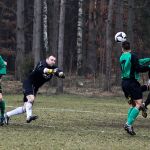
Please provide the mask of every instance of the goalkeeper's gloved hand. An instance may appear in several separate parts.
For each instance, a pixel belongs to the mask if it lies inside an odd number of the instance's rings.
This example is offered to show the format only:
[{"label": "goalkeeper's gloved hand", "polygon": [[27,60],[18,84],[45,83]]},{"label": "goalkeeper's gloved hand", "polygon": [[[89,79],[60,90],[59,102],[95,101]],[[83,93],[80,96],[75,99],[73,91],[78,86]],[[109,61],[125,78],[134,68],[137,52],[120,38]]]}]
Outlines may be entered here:
[{"label": "goalkeeper's gloved hand", "polygon": [[56,73],[60,70],[57,68],[56,68],[52,70],[54,71],[52,72]]},{"label": "goalkeeper's gloved hand", "polygon": [[60,78],[65,78],[65,76],[63,72],[59,72],[58,74]]},{"label": "goalkeeper's gloved hand", "polygon": [[57,68],[53,69],[51,69],[45,68],[44,71],[44,73],[51,74],[55,74],[61,78],[65,78],[65,77],[64,73]]},{"label": "goalkeeper's gloved hand", "polygon": [[52,69],[45,68],[44,71],[44,73],[51,74],[55,73],[54,72],[54,70]]},{"label": "goalkeeper's gloved hand", "polygon": [[63,72],[57,68],[56,67],[53,71],[55,74],[61,78],[65,78],[65,76]]}]

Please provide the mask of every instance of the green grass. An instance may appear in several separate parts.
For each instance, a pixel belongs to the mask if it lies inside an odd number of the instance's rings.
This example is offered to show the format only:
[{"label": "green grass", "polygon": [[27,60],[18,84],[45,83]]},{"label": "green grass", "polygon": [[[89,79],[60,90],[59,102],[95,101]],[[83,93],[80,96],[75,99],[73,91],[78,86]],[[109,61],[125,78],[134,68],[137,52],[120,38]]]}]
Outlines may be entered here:
[{"label": "green grass", "polygon": [[[38,95],[33,107],[33,113],[39,116],[39,119],[29,124],[25,123],[26,115],[13,116],[11,119],[10,125],[6,126],[0,127],[0,150],[67,150],[138,150],[142,149],[145,150],[149,150],[150,144],[150,127],[149,116],[146,120],[140,115],[135,123],[135,130],[137,133],[137,135],[133,137],[125,133],[122,127],[125,122],[126,118],[126,114],[128,107],[127,103],[124,98],[118,97],[113,97],[91,98],[77,96],[71,95],[60,95],[46,96]],[[22,105],[22,95],[4,95],[7,103],[7,111],[12,109],[15,107]]]}]

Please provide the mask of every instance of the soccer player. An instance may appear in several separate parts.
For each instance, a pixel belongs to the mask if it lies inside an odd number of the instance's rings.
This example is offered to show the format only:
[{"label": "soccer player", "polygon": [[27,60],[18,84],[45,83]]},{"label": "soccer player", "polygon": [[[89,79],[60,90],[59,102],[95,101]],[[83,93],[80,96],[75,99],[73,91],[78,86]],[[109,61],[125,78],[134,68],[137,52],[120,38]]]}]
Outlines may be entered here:
[{"label": "soccer player", "polygon": [[122,52],[123,52],[120,58],[121,69],[122,87],[124,93],[126,98],[128,98],[130,97],[132,101],[131,106],[128,110],[128,115],[126,125],[125,123],[124,128],[130,135],[134,135],[136,134],[133,129],[133,124],[139,114],[140,110],[144,110],[145,108],[143,105],[143,97],[142,92],[145,90],[142,90],[142,88],[139,82],[138,83],[139,77],[139,73],[142,72],[146,72],[150,70],[150,66],[146,65],[148,66],[140,65],[140,64],[139,60],[136,55],[132,53],[130,47],[130,43],[126,41],[122,43]]},{"label": "soccer player", "polygon": [[38,116],[32,115],[32,108],[34,100],[39,88],[46,82],[50,80],[54,75],[60,78],[65,78],[65,76],[62,70],[60,70],[56,65],[55,67],[56,59],[54,56],[49,56],[46,60],[40,61],[35,68],[29,75],[27,79],[23,82],[23,91],[24,95],[23,102],[24,100],[24,105],[8,112],[5,115],[5,121],[7,125],[9,122],[9,118],[12,116],[25,113],[26,111],[26,122],[29,123],[33,120],[35,120],[39,117]]},{"label": "soccer player", "polygon": [[[147,107],[150,103],[150,92],[149,93],[146,100],[143,104],[144,104],[147,111],[148,108]],[[149,70],[148,76],[149,76],[148,84],[150,87],[150,72]],[[150,90],[150,88],[148,89]]]},{"label": "soccer player", "polygon": [[150,93],[149,93],[145,102],[144,103],[146,109],[149,109],[147,107],[150,103]]},{"label": "soccer player", "polygon": [[0,125],[2,126],[4,124],[4,120],[5,106],[5,101],[3,100],[2,91],[2,85],[1,84],[2,80],[2,76],[5,75],[6,75],[6,69],[7,61],[6,63],[0,55],[0,109],[1,113],[0,120]]}]

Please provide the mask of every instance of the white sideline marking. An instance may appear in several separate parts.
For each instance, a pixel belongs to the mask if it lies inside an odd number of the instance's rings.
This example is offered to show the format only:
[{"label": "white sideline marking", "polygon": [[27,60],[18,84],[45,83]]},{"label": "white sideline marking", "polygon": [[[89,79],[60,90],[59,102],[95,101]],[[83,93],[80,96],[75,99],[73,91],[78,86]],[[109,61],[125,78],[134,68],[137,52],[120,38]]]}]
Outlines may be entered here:
[{"label": "white sideline marking", "polygon": [[[90,111],[79,110],[73,109],[65,109],[51,108],[33,108],[36,110],[45,110],[53,112],[70,112],[83,113],[95,113],[104,114],[104,112]],[[106,114],[111,115],[120,115],[125,116],[128,114],[120,113],[111,113],[107,112]],[[9,108],[16,108],[13,106],[6,106]]]},{"label": "white sideline marking", "polygon": [[7,106],[5,106],[9,108],[10,107],[10,108],[15,106]]},{"label": "white sideline marking", "polygon": [[[104,112],[90,111],[79,110],[73,109],[65,109],[51,108],[34,108],[34,110],[46,110],[52,112],[69,112],[84,113],[93,113],[94,114],[95,113],[104,114]],[[127,114],[121,113],[115,113],[105,112],[106,115],[114,115],[123,116],[127,116]],[[11,106],[6,106],[9,108],[15,108],[17,107]],[[140,116],[142,117],[141,114]]]}]

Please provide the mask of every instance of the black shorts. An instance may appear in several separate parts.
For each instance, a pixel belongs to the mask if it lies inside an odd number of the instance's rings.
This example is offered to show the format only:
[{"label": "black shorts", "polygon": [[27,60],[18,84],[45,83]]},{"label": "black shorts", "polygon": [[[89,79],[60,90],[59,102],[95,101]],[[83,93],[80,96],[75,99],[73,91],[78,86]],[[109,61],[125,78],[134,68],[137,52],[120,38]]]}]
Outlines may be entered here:
[{"label": "black shorts", "polygon": [[129,98],[130,96],[131,100],[135,100],[142,99],[143,98],[142,89],[140,84],[137,80],[131,79],[126,79],[128,80],[123,80],[122,83],[122,88],[126,98]]},{"label": "black shorts", "polygon": [[30,80],[25,80],[23,83],[23,92],[24,96],[23,101],[26,102],[28,101],[26,97],[26,96],[31,95],[32,95],[36,96],[38,89],[34,87],[34,86],[31,82]]}]

